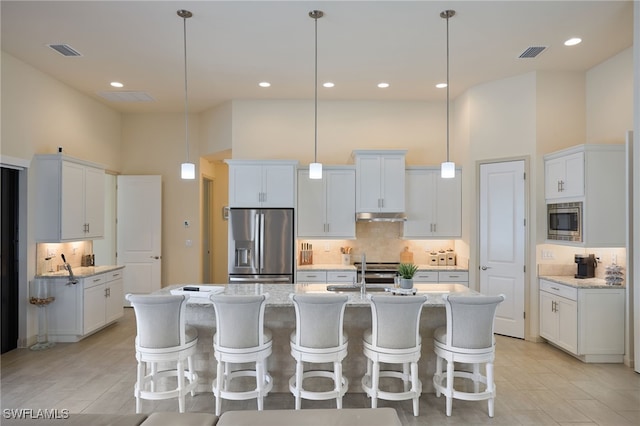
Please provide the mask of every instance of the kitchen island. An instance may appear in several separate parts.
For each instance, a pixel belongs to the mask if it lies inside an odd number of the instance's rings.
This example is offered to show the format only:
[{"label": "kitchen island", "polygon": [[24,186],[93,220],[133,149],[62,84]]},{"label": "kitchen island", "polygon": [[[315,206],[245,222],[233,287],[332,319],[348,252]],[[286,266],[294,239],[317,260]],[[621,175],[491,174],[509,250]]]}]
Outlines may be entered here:
[{"label": "kitchen island", "polygon": [[[265,313],[265,325],[273,332],[273,352],[268,361],[268,370],[274,379],[273,392],[289,393],[288,382],[295,371],[295,362],[290,354],[289,337],[295,329],[295,314],[293,304],[289,298],[289,293],[312,294],[332,294],[326,290],[328,284],[218,284],[224,287],[224,294],[258,294],[269,293]],[[451,283],[447,284],[419,284],[415,286],[419,294],[426,294],[428,299],[424,306],[420,323],[420,331],[422,338],[422,354],[419,364],[419,374],[423,384],[423,392],[433,392],[432,379],[435,368],[435,357],[432,340],[435,329],[446,324],[444,304],[441,296],[448,293],[469,294],[478,294],[464,285]],[[344,327],[349,339],[348,355],[343,362],[343,373],[350,380],[348,393],[362,393],[360,382],[366,370],[366,359],[363,354],[362,345],[362,337],[365,330],[371,327],[371,313],[367,297],[359,292],[344,292],[350,297],[345,312]],[[187,323],[197,328],[199,334],[198,349],[195,359],[195,367],[199,376],[198,390],[211,392],[211,385],[216,369],[216,361],[213,353],[212,338],[215,328],[215,315],[212,305],[195,298],[187,307]],[[168,293],[186,284],[181,284],[163,288],[156,293]],[[375,292],[371,294],[386,294],[383,292]]]}]

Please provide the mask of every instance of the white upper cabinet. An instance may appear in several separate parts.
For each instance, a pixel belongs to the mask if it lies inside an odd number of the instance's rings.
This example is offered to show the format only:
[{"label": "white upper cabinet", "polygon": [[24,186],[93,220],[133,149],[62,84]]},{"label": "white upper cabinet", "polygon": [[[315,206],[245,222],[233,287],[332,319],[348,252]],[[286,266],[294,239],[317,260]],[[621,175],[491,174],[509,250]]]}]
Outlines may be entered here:
[{"label": "white upper cabinet", "polygon": [[622,247],[626,246],[625,193],[626,171],[625,162],[625,148],[623,144],[586,144],[570,148],[544,156],[545,168],[545,193],[547,204],[570,202],[582,202],[582,242],[568,242],[552,240],[554,244],[577,245],[592,247]]},{"label": "white upper cabinet", "polygon": [[36,155],[36,182],[35,186],[36,194],[36,242],[55,242],[85,240],[103,238],[104,234],[105,188],[104,169],[100,166],[61,155]]},{"label": "white upper cabinet", "polygon": [[353,167],[324,167],[322,179],[309,179],[309,169],[298,169],[298,237],[306,237],[355,238],[355,171]]},{"label": "white upper cabinet", "polygon": [[356,170],[356,212],[387,212],[392,213],[405,211],[405,160],[406,150],[394,151],[368,151],[358,150],[353,153],[355,158]]},{"label": "white upper cabinet", "polygon": [[545,198],[548,200],[555,200],[559,199],[584,196],[584,155],[583,151],[545,160]]},{"label": "white upper cabinet", "polygon": [[243,160],[225,160],[229,165],[229,207],[245,207],[249,208],[260,207],[285,208],[295,208],[296,184],[295,179],[297,161],[275,161],[265,160],[261,161]]},{"label": "white upper cabinet", "polygon": [[461,169],[456,169],[456,178],[446,179],[440,178],[440,169],[433,167],[409,167],[406,171],[406,211],[407,219],[404,225],[404,238],[438,238],[461,237],[461,209],[462,205],[461,184]]}]

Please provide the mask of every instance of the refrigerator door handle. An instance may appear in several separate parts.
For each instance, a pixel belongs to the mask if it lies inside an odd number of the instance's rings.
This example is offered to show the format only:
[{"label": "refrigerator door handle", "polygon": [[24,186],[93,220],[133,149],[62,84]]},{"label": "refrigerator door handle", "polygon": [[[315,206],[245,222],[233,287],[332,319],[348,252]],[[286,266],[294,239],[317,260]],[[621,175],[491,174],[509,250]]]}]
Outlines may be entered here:
[{"label": "refrigerator door handle", "polygon": [[254,253],[252,261],[252,267],[259,273],[262,267],[261,261],[260,240],[261,231],[260,230],[260,214],[256,212],[255,217],[255,226],[254,231],[255,229],[254,242]]},{"label": "refrigerator door handle", "polygon": [[260,235],[259,236],[260,245],[259,250],[260,261],[259,270],[262,274],[264,271],[264,242],[265,234],[264,225],[265,227],[264,218],[264,213],[260,213],[259,216],[260,217],[259,228]]}]

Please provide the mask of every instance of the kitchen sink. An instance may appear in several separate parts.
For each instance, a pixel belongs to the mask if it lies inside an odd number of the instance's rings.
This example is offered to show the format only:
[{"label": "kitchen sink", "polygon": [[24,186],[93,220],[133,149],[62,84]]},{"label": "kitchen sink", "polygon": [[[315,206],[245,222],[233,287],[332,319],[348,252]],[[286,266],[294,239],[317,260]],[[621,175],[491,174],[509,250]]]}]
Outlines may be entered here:
[{"label": "kitchen sink", "polygon": [[[327,291],[338,292],[357,292],[361,291],[361,287],[358,285],[327,285]],[[368,284],[365,286],[366,292],[383,292],[387,291],[387,285],[381,284]]]}]

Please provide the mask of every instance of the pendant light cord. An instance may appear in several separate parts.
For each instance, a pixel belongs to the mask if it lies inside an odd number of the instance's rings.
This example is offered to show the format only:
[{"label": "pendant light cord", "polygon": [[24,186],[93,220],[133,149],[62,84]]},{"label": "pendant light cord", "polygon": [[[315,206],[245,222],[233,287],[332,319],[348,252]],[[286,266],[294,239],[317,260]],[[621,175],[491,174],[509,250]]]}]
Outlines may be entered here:
[{"label": "pendant light cord", "polygon": [[192,17],[190,13],[181,15],[183,18],[183,23],[184,57],[184,90],[185,94],[184,98],[185,120],[185,133],[186,155],[186,162],[189,162],[189,142],[188,119],[188,89],[187,66],[187,43],[186,20],[187,18]]},{"label": "pendant light cord", "polygon": [[318,28],[318,17],[314,15],[315,27],[315,56],[314,79],[314,163],[317,163],[317,150],[318,128],[317,124],[318,118],[318,66]]},{"label": "pendant light cord", "polygon": [[450,126],[449,122],[450,118],[450,98],[449,75],[449,17],[449,13],[447,13],[446,22],[446,33],[447,31],[446,39],[446,60],[447,64],[446,71],[446,80],[447,86],[446,90],[447,104],[447,113],[446,117],[447,125],[446,134],[447,146],[447,150],[446,154],[447,162],[449,162],[449,131]]}]

